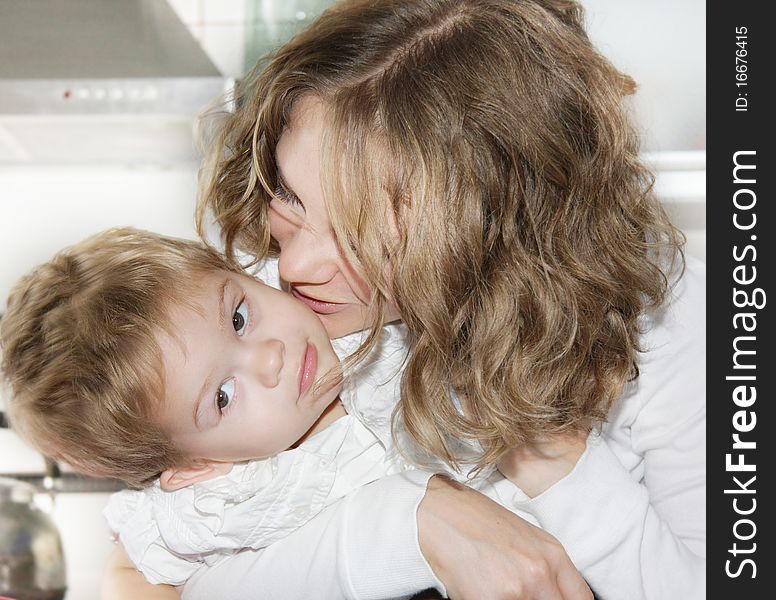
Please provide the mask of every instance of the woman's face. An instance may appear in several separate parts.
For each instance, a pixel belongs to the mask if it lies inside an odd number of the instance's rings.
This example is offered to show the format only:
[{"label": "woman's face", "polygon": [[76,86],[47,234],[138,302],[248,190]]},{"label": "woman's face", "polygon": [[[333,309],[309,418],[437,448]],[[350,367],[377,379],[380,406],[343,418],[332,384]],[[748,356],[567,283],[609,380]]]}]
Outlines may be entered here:
[{"label": "woman's face", "polygon": [[[272,236],[280,247],[279,273],[291,293],[318,314],[330,337],[336,338],[368,327],[366,307],[371,297],[371,291],[356,267],[345,258],[335,237],[324,200],[320,177],[320,147],[323,130],[324,107],[319,100],[308,96],[296,101],[289,124],[275,148],[279,175],[279,188],[269,207],[269,220]],[[389,305],[386,312],[386,321],[396,320],[399,316],[395,306]]]}]

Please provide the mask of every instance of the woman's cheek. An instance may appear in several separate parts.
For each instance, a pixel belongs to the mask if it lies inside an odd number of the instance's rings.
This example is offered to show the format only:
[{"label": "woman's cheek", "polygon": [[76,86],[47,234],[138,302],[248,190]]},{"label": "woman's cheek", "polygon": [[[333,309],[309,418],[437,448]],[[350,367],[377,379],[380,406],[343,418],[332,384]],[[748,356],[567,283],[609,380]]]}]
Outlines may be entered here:
[{"label": "woman's cheek", "polygon": [[347,261],[343,261],[344,263],[342,269],[349,286],[356,297],[364,304],[368,304],[372,296],[372,290],[368,282],[366,281],[357,268]]},{"label": "woman's cheek", "polygon": [[278,215],[276,211],[270,207],[268,211],[268,219],[271,235],[282,248],[285,241],[292,232],[293,226],[287,221]]}]

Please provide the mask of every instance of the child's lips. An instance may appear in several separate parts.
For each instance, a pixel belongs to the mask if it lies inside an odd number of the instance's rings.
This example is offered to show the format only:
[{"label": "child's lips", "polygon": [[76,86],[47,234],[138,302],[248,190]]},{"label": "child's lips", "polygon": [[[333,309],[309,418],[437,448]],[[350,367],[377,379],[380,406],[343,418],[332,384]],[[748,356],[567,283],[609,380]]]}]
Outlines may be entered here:
[{"label": "child's lips", "polygon": [[299,399],[310,389],[314,381],[317,368],[317,350],[315,346],[308,342],[306,349],[302,357],[299,374]]}]

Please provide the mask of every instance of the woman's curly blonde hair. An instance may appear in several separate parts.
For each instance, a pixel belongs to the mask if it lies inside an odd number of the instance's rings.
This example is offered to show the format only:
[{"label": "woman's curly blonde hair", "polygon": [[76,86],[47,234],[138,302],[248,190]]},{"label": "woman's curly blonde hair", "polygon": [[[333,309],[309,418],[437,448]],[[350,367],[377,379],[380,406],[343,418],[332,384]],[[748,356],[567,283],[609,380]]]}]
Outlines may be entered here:
[{"label": "woman's curly blonde hair", "polygon": [[455,441],[477,440],[482,448],[479,467],[496,461],[505,451],[551,433],[586,429],[605,417],[626,383],[637,375],[641,314],[663,303],[669,288],[669,276],[681,269],[683,236],[672,226],[652,191],[653,178],[638,160],[639,139],[626,117],[622,99],[636,87],[595,49],[584,32],[582,7],[570,0],[351,0],[337,3],[245,79],[236,95],[237,108],[222,128],[206,168],[199,220],[211,212],[221,228],[229,255],[238,247],[260,257],[274,250],[265,212],[278,182],[275,150],[297,100],[310,94],[323,102],[327,112],[321,162],[322,184],[332,224],[343,249],[373,286],[374,328],[382,325],[382,308],[388,299],[396,304],[409,331],[411,348],[403,377],[399,414],[419,446],[455,466]]}]

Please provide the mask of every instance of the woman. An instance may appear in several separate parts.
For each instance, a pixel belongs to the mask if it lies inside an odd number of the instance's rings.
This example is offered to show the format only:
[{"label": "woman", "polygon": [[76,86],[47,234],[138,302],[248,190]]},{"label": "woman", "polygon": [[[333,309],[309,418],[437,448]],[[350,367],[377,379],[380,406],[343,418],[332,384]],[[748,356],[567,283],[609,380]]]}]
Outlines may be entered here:
[{"label": "woman", "polygon": [[578,4],[561,0],[358,0],[337,4],[287,45],[245,87],[213,158],[204,204],[222,228],[227,251],[279,252],[278,271],[292,294],[318,312],[332,338],[366,328],[371,332],[354,362],[365,355],[383,323],[402,319],[410,339],[397,419],[424,452],[456,467],[462,446],[477,451],[476,467],[496,464],[511,481],[499,484],[507,507],[525,510],[564,545],[565,554],[550,537],[476,493],[440,478],[384,479],[260,555],[238,556],[201,574],[183,597],[250,597],[251,589],[279,597],[398,597],[430,585],[454,598],[589,598],[569,556],[599,596],[617,598],[704,597],[705,494],[702,278],[692,261],[682,279],[681,239],[650,192],[651,178],[637,161],[638,141],[623,114],[621,101],[634,85],[593,49],[583,29]]}]

